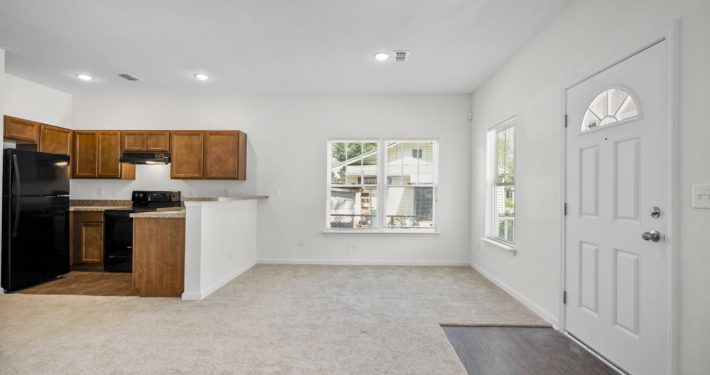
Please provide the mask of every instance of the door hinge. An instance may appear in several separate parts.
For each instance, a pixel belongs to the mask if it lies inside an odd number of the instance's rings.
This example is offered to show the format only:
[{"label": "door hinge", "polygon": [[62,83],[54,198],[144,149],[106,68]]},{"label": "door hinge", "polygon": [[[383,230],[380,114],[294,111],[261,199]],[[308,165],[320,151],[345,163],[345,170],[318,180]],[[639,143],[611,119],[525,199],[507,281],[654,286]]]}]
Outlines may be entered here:
[{"label": "door hinge", "polygon": [[564,216],[567,216],[568,210],[568,206],[566,202],[564,204]]},{"label": "door hinge", "polygon": [[564,119],[564,127],[567,128],[568,126],[568,116],[569,115],[565,114]]},{"label": "door hinge", "polygon": [[567,303],[567,292],[565,291],[563,291],[563,297],[562,301],[564,305],[565,304]]}]

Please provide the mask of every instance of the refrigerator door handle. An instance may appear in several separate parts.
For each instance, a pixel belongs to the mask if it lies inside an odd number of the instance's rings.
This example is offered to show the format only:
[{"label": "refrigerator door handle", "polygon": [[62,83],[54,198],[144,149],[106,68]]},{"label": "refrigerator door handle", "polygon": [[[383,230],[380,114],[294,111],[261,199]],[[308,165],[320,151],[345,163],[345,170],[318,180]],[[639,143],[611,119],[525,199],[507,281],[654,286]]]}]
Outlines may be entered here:
[{"label": "refrigerator door handle", "polygon": [[[13,163],[13,171],[15,191],[20,191],[20,181],[19,168],[16,155],[12,155]],[[12,234],[13,238],[18,236],[17,235],[19,225],[20,207],[20,199],[15,198],[16,202],[14,210],[15,214],[13,229]],[[12,194],[12,191],[9,192]]]}]

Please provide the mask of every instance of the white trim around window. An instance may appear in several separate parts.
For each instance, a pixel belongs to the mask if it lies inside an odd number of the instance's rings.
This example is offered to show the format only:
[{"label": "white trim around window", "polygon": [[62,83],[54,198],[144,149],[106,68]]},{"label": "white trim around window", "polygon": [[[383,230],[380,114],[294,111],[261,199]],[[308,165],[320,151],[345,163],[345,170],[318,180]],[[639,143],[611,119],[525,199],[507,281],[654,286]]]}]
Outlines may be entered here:
[{"label": "white trim around window", "polygon": [[[504,249],[515,251],[517,222],[515,209],[516,205],[515,194],[516,185],[515,174],[516,155],[515,148],[515,138],[516,118],[512,117],[489,129],[487,136],[487,161],[486,226],[486,242],[492,243]],[[499,162],[500,157],[504,159]]]},{"label": "white trim around window", "polygon": [[[326,178],[325,233],[370,234],[407,234],[411,233],[428,234],[438,234],[437,220],[439,143],[437,139],[381,139],[364,138],[360,139],[331,139],[327,141]],[[372,148],[376,144],[376,151]]]}]

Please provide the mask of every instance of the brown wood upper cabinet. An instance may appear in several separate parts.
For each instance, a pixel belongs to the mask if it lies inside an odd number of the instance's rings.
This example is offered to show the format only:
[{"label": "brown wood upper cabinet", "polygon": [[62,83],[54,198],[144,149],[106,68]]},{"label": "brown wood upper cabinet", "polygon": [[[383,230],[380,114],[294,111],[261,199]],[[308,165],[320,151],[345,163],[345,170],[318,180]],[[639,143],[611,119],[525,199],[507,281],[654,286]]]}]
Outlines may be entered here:
[{"label": "brown wood upper cabinet", "polygon": [[119,162],[120,156],[121,133],[117,131],[74,131],[74,140],[73,165],[72,172],[74,178],[94,178],[135,179],[135,165],[123,164]]},{"label": "brown wood upper cabinet", "polygon": [[98,175],[98,133],[93,131],[74,131],[74,138],[72,168],[72,176],[75,178],[96,178]]},{"label": "brown wood upper cabinet", "polygon": [[246,180],[246,159],[247,135],[239,131],[173,131],[171,135],[171,179],[217,179]]},{"label": "brown wood upper cabinet", "polygon": [[170,151],[170,136],[168,131],[123,131],[121,134],[121,147],[122,151],[133,151],[137,152],[144,151],[167,152]]},{"label": "brown wood upper cabinet", "polygon": [[71,155],[72,143],[72,131],[68,129],[42,124],[40,130],[39,147],[39,151],[42,152],[58,154]]},{"label": "brown wood upper cabinet", "polygon": [[204,132],[200,131],[175,131],[170,133],[171,153],[171,178],[176,179],[202,179],[204,176],[204,165],[203,161],[204,153]]},{"label": "brown wood upper cabinet", "polygon": [[9,116],[4,116],[4,138],[7,139],[32,143],[38,143],[40,136],[40,124],[36,122],[32,121]]},{"label": "brown wood upper cabinet", "polygon": [[121,151],[145,151],[146,147],[146,131],[123,131],[121,134]]},{"label": "brown wood upper cabinet", "polygon": [[225,179],[246,180],[246,134],[239,131],[205,131],[205,148],[204,154],[205,174],[205,179]]},{"label": "brown wood upper cabinet", "polygon": [[151,151],[162,152],[160,151],[169,152],[170,150],[170,133],[167,131],[146,131],[146,151]]},{"label": "brown wood upper cabinet", "polygon": [[103,131],[98,133],[98,166],[97,177],[104,178],[121,178],[121,163],[119,162],[120,156],[120,133],[116,131]]}]

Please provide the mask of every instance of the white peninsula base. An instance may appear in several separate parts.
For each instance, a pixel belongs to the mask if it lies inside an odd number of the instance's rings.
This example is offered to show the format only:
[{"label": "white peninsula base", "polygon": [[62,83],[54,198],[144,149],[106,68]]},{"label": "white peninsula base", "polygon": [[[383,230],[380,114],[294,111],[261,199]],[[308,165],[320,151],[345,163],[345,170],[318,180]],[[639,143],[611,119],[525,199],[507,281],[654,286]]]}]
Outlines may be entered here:
[{"label": "white peninsula base", "polygon": [[185,271],[183,300],[201,300],[254,266],[257,259],[257,209],[258,199],[267,198],[266,196],[252,196],[248,197],[184,197],[185,213]]}]

